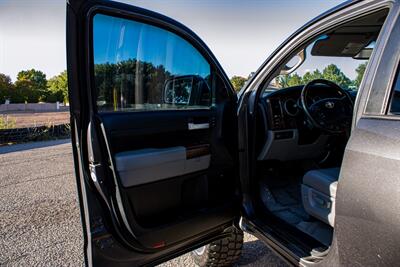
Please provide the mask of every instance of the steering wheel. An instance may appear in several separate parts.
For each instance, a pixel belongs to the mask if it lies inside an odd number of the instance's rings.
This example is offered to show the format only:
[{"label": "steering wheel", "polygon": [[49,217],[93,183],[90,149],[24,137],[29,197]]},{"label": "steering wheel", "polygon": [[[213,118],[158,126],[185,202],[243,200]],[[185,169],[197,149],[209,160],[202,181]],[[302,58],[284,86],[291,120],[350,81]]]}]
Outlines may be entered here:
[{"label": "steering wheel", "polygon": [[[308,120],[313,126],[330,133],[348,133],[350,129],[351,125],[353,109],[353,101],[348,92],[335,83],[324,79],[316,79],[311,81],[303,87],[300,98],[302,107]],[[322,88],[324,89],[333,91],[333,97],[323,98],[311,103],[309,95],[310,88],[317,84],[326,85]]]}]

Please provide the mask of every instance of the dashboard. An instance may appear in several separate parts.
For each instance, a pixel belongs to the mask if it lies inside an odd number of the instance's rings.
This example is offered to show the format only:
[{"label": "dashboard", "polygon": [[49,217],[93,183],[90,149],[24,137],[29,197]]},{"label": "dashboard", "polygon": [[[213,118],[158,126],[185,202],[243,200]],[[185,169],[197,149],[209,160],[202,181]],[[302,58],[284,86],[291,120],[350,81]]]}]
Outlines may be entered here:
[{"label": "dashboard", "polygon": [[267,112],[267,122],[271,129],[276,130],[281,130],[286,129],[297,128],[298,124],[302,122],[304,118],[304,115],[300,105],[300,91],[294,90],[289,90],[282,93],[281,92],[272,94],[264,99],[265,104],[265,108]]},{"label": "dashboard", "polygon": [[[277,90],[266,90],[261,98],[260,105],[265,131],[264,143],[258,158],[260,160],[266,160],[270,159],[279,160],[291,160],[320,157],[324,153],[330,135],[309,126],[300,102],[300,95],[304,86],[296,86]],[[334,92],[325,85],[316,85],[310,89],[305,102],[309,105],[324,98],[335,97]],[[355,100],[356,92],[349,91],[350,96]]]}]

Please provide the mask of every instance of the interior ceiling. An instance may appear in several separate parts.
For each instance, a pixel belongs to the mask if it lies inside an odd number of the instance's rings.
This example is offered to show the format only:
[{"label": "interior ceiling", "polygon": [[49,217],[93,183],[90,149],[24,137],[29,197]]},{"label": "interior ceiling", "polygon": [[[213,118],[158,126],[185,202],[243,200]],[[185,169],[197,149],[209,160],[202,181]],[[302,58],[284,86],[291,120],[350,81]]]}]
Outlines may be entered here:
[{"label": "interior ceiling", "polygon": [[373,41],[377,39],[378,35],[387,15],[388,11],[387,9],[363,17],[354,21],[348,23],[337,28],[326,34],[328,38],[319,40],[315,42],[311,51],[311,54],[315,56],[324,56],[347,57],[354,57]]},{"label": "interior ceiling", "polygon": [[375,13],[368,15],[339,27],[332,31],[330,34],[341,33],[374,33],[378,35],[387,15],[388,11],[389,10],[385,9]]}]

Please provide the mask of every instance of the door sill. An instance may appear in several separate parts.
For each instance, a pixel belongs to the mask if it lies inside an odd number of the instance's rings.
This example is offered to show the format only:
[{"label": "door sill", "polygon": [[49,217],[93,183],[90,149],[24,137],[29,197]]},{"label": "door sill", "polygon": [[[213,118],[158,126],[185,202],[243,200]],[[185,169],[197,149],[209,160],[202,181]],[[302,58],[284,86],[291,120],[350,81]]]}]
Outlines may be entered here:
[{"label": "door sill", "polygon": [[256,237],[262,241],[274,252],[287,263],[290,265],[298,265],[300,261],[300,257],[287,248],[283,243],[278,241],[278,238],[274,237],[273,231],[266,231],[260,226],[261,222],[258,220],[254,220],[250,221],[243,217],[241,217],[239,224],[240,228],[244,231]]}]

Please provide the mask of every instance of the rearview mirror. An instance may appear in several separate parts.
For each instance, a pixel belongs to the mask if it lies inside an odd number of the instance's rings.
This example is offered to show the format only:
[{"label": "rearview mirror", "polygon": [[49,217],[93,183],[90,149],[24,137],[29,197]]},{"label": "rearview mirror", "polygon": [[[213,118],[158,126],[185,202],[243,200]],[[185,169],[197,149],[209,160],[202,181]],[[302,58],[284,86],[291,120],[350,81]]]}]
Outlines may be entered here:
[{"label": "rearview mirror", "polygon": [[353,59],[366,60],[368,60],[371,56],[373,49],[371,48],[365,48],[361,50],[358,54],[353,57]]},{"label": "rearview mirror", "polygon": [[371,57],[371,55],[376,43],[377,42],[373,41],[364,48],[356,55],[352,58],[356,59],[367,60]]},{"label": "rearview mirror", "polygon": [[305,49],[304,49],[290,59],[281,70],[280,73],[281,75],[285,75],[289,74],[293,72],[301,65],[302,65],[306,58],[306,54]]}]

